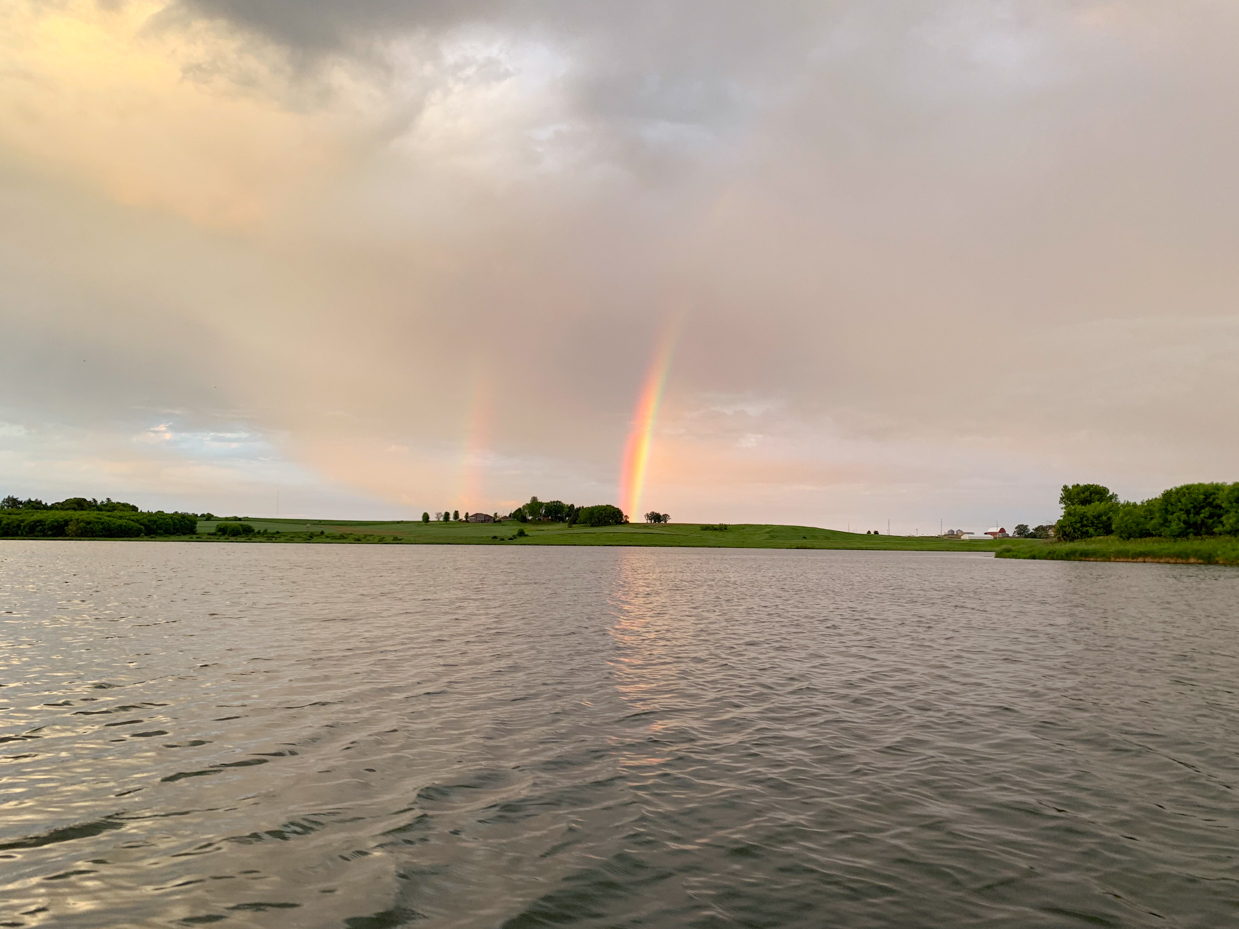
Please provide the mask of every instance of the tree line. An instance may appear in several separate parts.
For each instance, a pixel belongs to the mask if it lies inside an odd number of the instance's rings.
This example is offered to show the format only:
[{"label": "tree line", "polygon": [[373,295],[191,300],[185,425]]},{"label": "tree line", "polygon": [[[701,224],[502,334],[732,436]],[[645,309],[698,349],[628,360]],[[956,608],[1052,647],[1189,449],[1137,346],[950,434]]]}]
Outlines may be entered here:
[{"label": "tree line", "polygon": [[1059,501],[1064,513],[1057,524],[1057,537],[1069,541],[1112,535],[1125,539],[1152,537],[1181,538],[1239,534],[1239,483],[1193,483],[1170,488],[1157,496],[1141,502],[1123,502],[1103,484],[1063,485]]},{"label": "tree line", "polygon": [[10,495],[0,500],[0,537],[42,537],[124,538],[150,536],[192,535],[197,531],[198,515],[190,513],[167,513],[163,511],[141,511],[137,505],[109,499],[101,501],[91,498],[73,497],[50,504],[34,498],[23,499]]},{"label": "tree line", "polygon": [[606,504],[583,506],[568,504],[558,500],[541,501],[534,495],[527,504],[516,508],[509,514],[509,518],[524,523],[535,521],[563,523],[570,525],[584,525],[594,527],[625,524],[629,518],[617,507]]},{"label": "tree line", "polygon": [[[534,495],[529,502],[512,510],[506,517],[500,517],[498,513],[492,514],[495,520],[509,519],[520,523],[539,522],[565,523],[571,525],[603,526],[624,524],[630,520],[618,507],[610,505],[579,506],[558,500],[541,501]],[[463,516],[459,510],[435,511],[433,518],[435,522],[469,521],[470,514],[466,512]],[[428,524],[433,520],[429,511],[421,514],[421,521]],[[668,514],[652,514],[647,514],[647,520],[656,515],[661,519],[652,521],[668,521]]]}]

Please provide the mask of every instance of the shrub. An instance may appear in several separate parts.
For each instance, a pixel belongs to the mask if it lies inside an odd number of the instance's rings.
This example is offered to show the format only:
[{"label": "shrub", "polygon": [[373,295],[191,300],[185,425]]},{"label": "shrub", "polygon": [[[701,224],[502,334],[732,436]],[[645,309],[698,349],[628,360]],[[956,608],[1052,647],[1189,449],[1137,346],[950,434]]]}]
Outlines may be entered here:
[{"label": "shrub", "polygon": [[255,534],[254,528],[250,523],[228,521],[224,521],[217,524],[215,530],[215,534],[229,537],[236,537]]}]

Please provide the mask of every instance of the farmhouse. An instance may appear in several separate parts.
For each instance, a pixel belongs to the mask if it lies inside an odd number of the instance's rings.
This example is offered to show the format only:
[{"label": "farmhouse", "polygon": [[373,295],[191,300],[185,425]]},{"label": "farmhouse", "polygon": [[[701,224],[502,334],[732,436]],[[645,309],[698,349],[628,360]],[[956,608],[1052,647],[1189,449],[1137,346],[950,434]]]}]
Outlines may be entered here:
[{"label": "farmhouse", "polygon": [[494,517],[489,514],[481,512],[474,512],[476,513],[466,514],[466,521],[480,523],[490,523],[495,521]]}]

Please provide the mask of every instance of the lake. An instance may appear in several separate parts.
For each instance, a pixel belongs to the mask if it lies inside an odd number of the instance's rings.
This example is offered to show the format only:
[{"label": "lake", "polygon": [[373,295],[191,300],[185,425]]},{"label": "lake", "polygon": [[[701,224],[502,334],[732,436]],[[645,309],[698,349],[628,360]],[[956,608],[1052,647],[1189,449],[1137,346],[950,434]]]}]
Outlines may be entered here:
[{"label": "lake", "polygon": [[1217,927],[1239,924],[1239,569],[1184,566],[1005,561],[974,554],[743,550],[214,544],[0,541],[0,926],[507,927]]}]

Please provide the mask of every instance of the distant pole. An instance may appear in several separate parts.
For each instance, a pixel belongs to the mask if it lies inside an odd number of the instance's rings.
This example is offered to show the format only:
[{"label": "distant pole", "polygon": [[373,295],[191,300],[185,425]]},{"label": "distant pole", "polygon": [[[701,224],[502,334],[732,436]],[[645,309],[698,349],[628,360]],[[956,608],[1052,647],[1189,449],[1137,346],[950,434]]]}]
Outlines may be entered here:
[{"label": "distant pole", "polygon": [[279,517],[279,492],[277,489],[276,500],[276,515],[277,520]]}]

